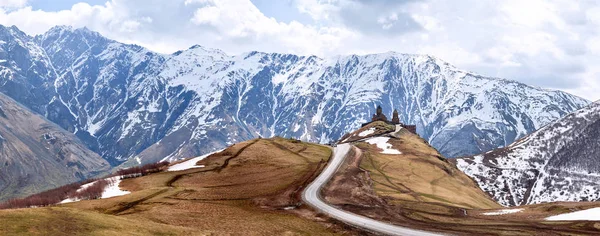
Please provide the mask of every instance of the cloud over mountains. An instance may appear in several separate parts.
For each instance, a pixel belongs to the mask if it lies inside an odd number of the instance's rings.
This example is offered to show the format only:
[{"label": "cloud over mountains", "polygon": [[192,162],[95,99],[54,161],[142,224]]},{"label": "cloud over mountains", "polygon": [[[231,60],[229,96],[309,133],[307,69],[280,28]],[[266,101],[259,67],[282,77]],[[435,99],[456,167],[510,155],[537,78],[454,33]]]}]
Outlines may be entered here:
[{"label": "cloud over mountains", "polygon": [[[600,71],[595,65],[600,57],[600,4],[593,2],[553,0],[549,1],[484,1],[476,0],[454,1],[430,0],[376,1],[354,0],[289,0],[266,9],[266,4],[258,4],[262,0],[112,0],[100,5],[77,3],[60,11],[51,11],[32,7],[33,2],[25,0],[0,0],[0,24],[17,26],[30,34],[39,34],[56,25],[84,26],[120,41],[138,44],[163,53],[170,53],[197,44],[220,49],[235,54],[254,50],[325,56],[356,53],[360,54],[392,51],[435,55],[459,66],[481,74],[513,79],[539,86],[565,90],[592,100],[600,99],[594,91],[600,88],[597,77]],[[282,19],[281,15],[289,15],[292,19]]]}]

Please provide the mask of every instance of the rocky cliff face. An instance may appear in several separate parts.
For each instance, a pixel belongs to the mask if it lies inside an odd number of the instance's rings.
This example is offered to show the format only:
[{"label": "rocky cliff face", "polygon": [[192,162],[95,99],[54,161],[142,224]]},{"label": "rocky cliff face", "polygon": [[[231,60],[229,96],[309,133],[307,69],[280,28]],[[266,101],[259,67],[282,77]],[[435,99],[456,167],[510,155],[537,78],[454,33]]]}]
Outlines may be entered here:
[{"label": "rocky cliff face", "polygon": [[13,100],[0,93],[0,201],[10,198],[24,196],[60,186],[65,184],[82,180],[107,172],[110,168],[109,163],[95,153],[86,148],[75,136],[43,118],[22,107]]},{"label": "rocky cliff face", "polygon": [[89,30],[56,27],[41,36],[29,37],[14,27],[0,29],[0,55],[1,63],[0,90],[78,136],[91,149],[97,152],[114,166],[130,160],[126,165],[195,156],[222,148],[227,145],[259,136],[268,137],[277,135],[324,143],[336,140],[369,119],[375,107],[380,104],[388,117],[394,108],[399,110],[401,122],[417,125],[419,134],[448,157],[474,154],[505,146],[548,123],[588,104],[586,100],[558,91],[550,91],[507,80],[485,77],[461,70],[432,56],[389,53],[360,56],[355,55],[325,58],[284,54],[252,52],[230,57],[222,51],[197,46],[169,55],[158,54],[137,46],[118,43]]},{"label": "rocky cliff face", "polygon": [[456,160],[458,168],[475,179],[481,187],[503,205],[510,206],[559,201],[595,201],[600,199],[600,101],[591,105],[550,124],[507,147],[496,150],[472,157],[460,158]]}]

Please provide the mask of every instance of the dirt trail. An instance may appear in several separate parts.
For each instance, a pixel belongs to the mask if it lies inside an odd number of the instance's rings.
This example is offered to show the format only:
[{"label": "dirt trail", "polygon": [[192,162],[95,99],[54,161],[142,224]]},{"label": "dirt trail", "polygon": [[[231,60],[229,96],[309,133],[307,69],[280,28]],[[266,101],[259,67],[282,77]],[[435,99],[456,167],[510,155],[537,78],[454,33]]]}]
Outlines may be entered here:
[{"label": "dirt trail", "polygon": [[162,189],[152,194],[138,200],[132,202],[128,202],[120,203],[118,208],[113,210],[109,210],[105,213],[116,215],[123,212],[128,210],[143,202],[151,199],[170,190],[171,189]]},{"label": "dirt trail", "polygon": [[218,172],[220,172],[220,171],[228,166],[230,161],[235,158],[236,158],[246,149],[252,145],[258,142],[261,139],[256,139],[252,141],[252,142],[245,146],[241,148],[240,149],[239,151],[232,156],[226,159],[222,165],[212,170],[214,170]]},{"label": "dirt trail", "polygon": [[309,162],[310,162],[308,158],[301,154],[300,154],[308,148],[306,144],[303,144],[303,146],[299,151],[295,152],[280,144],[272,140],[269,140],[270,143],[281,150],[291,153],[300,157],[308,163]]}]

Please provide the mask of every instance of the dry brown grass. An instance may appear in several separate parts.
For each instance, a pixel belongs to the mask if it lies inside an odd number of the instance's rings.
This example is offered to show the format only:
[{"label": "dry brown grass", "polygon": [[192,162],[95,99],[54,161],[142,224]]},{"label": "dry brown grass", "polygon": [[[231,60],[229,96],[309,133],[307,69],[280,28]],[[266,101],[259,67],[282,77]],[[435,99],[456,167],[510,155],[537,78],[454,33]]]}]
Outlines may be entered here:
[{"label": "dry brown grass", "polygon": [[400,200],[437,203],[469,209],[489,209],[501,207],[497,203],[478,187],[474,181],[458,170],[451,164],[444,160],[438,152],[417,136],[407,132],[398,139],[391,138],[388,142],[392,144],[394,149],[401,151],[403,155],[396,155],[382,154],[376,146],[366,143],[362,143],[358,145],[364,152],[361,167],[369,172],[374,184],[374,188],[380,195]]},{"label": "dry brown grass", "polygon": [[[182,194],[188,199],[218,200],[223,199],[248,199],[276,194],[298,181],[300,177],[313,172],[319,163],[327,160],[330,152],[327,148],[303,143],[293,144],[284,139],[276,139],[272,140],[262,140],[254,144],[237,157],[230,160],[228,167],[219,172],[207,172],[182,178],[173,185],[195,191]],[[231,154],[211,157],[202,163],[206,164],[215,163],[223,163],[223,159],[231,158]],[[292,150],[301,150],[306,149],[300,153],[296,153]]]},{"label": "dry brown grass", "polygon": [[0,235],[16,235],[20,236],[27,235],[207,235],[209,232],[191,228],[180,227],[149,221],[114,216],[71,208],[61,207],[6,210],[0,212]]},{"label": "dry brown grass", "polygon": [[[213,233],[219,235],[325,235],[336,234],[340,228],[331,222],[321,220],[301,206],[293,210],[284,210],[285,207],[296,207],[300,205],[299,194],[302,188],[318,174],[330,156],[331,150],[324,146],[278,138],[253,140],[236,144],[223,152],[212,155],[200,162],[207,167],[175,172],[161,172],[137,178],[122,180],[120,187],[133,193],[124,196],[106,199],[69,203],[56,208],[65,211],[76,211],[95,216],[105,216],[109,219],[121,219],[123,227],[135,223],[144,226],[151,225],[175,227],[174,234],[179,235],[189,234],[187,230],[197,233]],[[41,228],[39,222],[34,222],[26,229]],[[36,215],[40,213],[34,209],[26,209],[22,211]],[[13,214],[0,211],[0,220]],[[143,235],[158,234],[153,232],[141,231]],[[5,232],[17,232],[14,227]],[[40,218],[46,218],[50,216],[42,214]],[[80,232],[69,229],[65,232]],[[131,230],[141,228],[132,226]],[[147,230],[155,229],[148,226]],[[58,218],[65,217],[59,214]]]},{"label": "dry brown grass", "polygon": [[[207,167],[175,172],[162,172],[122,181],[120,187],[133,193],[120,197],[63,204],[57,207],[0,211],[0,235],[256,235],[313,235],[356,234],[353,230],[321,216],[301,204],[299,197],[300,192],[321,170],[332,152],[328,147],[279,138],[248,141],[234,145],[223,152],[212,155],[199,163]],[[592,222],[539,222],[549,215],[596,207],[597,203],[557,203],[526,206],[521,213],[499,216],[486,216],[482,214],[492,208],[501,208],[476,187],[475,183],[442,158],[437,151],[415,135],[405,133],[390,143],[404,155],[383,155],[376,146],[365,143],[357,144],[356,155],[344,164],[332,182],[339,188],[325,189],[326,199],[334,201],[341,208],[374,218],[410,227],[463,235],[583,235],[598,232],[600,224]]]}]

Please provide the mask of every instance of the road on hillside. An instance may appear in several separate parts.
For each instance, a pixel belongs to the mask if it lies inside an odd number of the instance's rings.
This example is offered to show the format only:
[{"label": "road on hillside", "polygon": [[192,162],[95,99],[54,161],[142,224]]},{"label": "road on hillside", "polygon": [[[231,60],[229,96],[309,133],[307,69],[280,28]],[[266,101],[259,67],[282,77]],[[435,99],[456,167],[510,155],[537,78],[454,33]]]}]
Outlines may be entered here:
[{"label": "road on hillside", "polygon": [[314,208],[338,220],[361,228],[388,235],[424,236],[435,235],[443,235],[424,231],[411,229],[386,223],[339,209],[324,202],[321,197],[320,194],[322,188],[332,177],[344,161],[349,151],[353,146],[350,144],[339,144],[334,150],[332,159],[329,164],[321,174],[306,188],[302,194],[303,201]]}]

